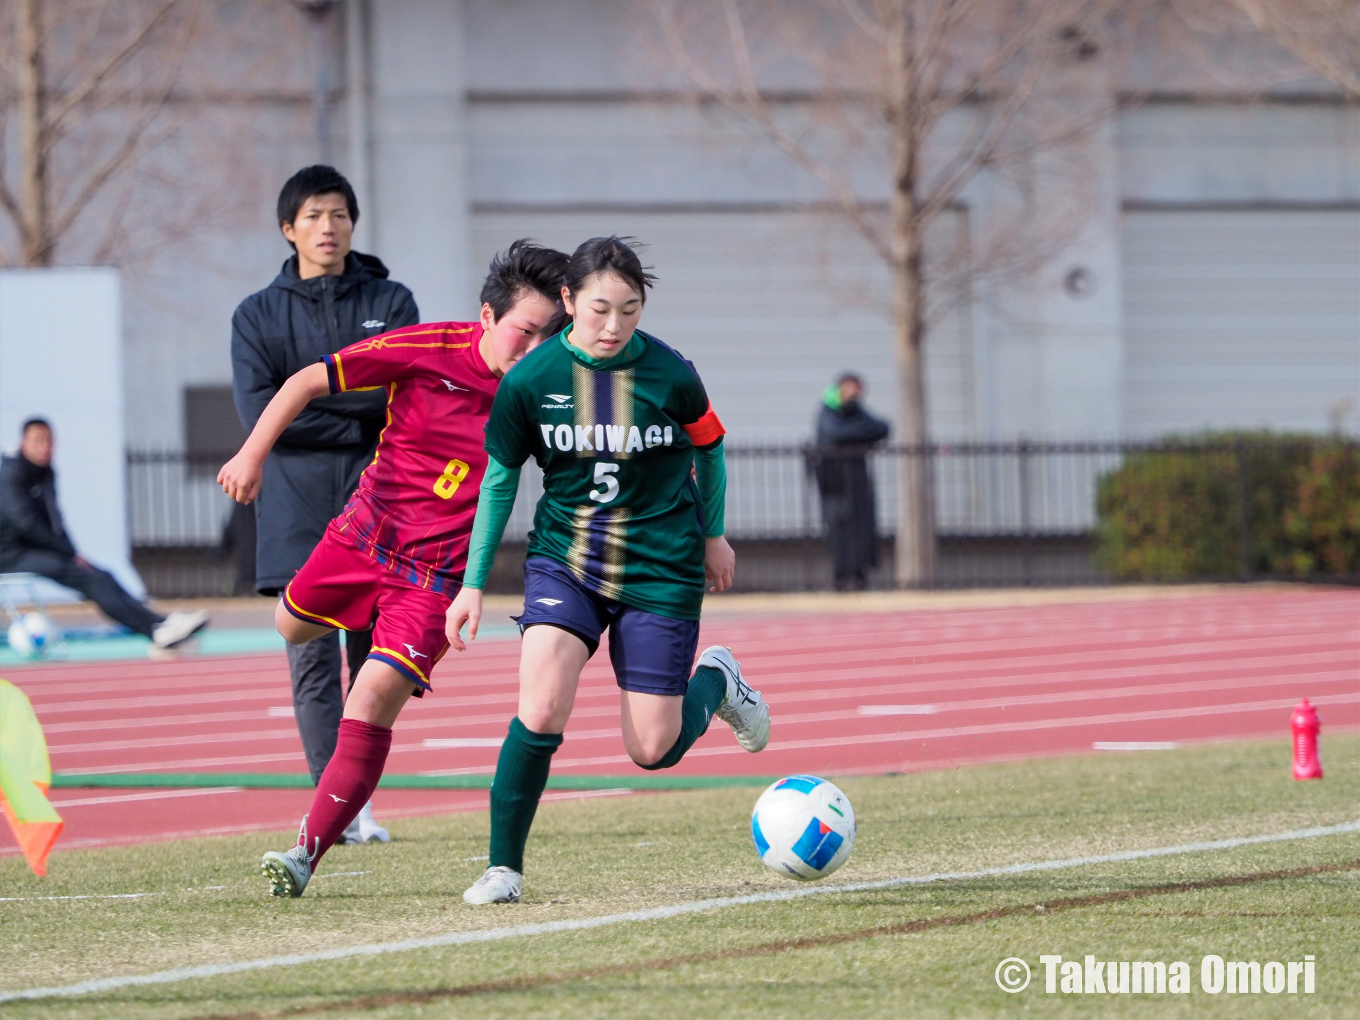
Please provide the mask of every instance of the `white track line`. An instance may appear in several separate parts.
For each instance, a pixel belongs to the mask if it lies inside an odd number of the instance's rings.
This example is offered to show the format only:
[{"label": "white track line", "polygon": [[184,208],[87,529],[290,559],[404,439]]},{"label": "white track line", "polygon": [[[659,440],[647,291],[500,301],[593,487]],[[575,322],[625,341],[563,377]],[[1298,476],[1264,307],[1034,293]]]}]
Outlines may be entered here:
[{"label": "white track line", "polygon": [[[1240,670],[1225,678],[1147,685],[1058,691],[1037,694],[938,702],[928,707],[937,712],[1015,707],[1019,706],[1176,693],[1206,693],[1222,689],[1241,690],[1252,687],[1295,686],[1302,678],[1297,671],[1285,678],[1274,674],[1247,679]],[[788,692],[781,683],[767,686],[767,698],[776,707],[796,698],[800,706],[815,701],[856,699],[922,691],[938,693],[945,688],[955,691],[973,688],[981,690],[1054,686],[1053,678],[1038,683],[1026,677],[959,682],[931,681],[886,684],[820,692]],[[59,755],[235,742],[242,740],[240,732],[229,732],[76,743],[49,742],[49,754]],[[857,708],[779,717],[781,725],[852,720],[858,716],[933,714],[929,711],[906,712],[903,708],[923,706],[879,706],[862,704]],[[490,724],[503,729],[504,714],[422,719],[403,726],[403,735],[410,735],[413,730]],[[487,737],[424,738],[424,749],[443,749],[500,747],[504,736]],[[1348,662],[1346,670],[1319,670],[1307,675],[1313,684],[1354,683],[1355,675]],[[1124,669],[1070,675],[1061,679],[1068,684],[1128,674]],[[252,731],[251,739],[293,740],[295,729]],[[618,727],[606,730],[569,732],[573,740],[618,736]],[[617,710],[612,705],[575,712],[575,718],[613,715]],[[119,724],[122,728],[144,732],[148,720],[128,718]],[[215,723],[221,720],[206,715],[197,720]],[[407,742],[392,750],[408,750],[414,747]],[[248,713],[248,718],[258,720],[259,713]],[[49,735],[59,727],[49,727]]]},{"label": "white track line", "polygon": [[1020,863],[968,872],[946,872],[840,885],[789,888],[738,897],[717,898],[608,915],[474,931],[457,931],[427,937],[341,947],[310,953],[284,955],[229,963],[177,968],[153,973],[91,980],[68,985],[0,992],[0,1002],[84,995],[129,987],[171,983],[255,971],[432,948],[488,942],[666,919],[736,906],[795,900],[807,897],[1049,871],[1086,866],[1321,837],[1360,831],[1360,820],[1329,826],[1107,854]]},{"label": "white track line", "polygon": [[148,792],[92,797],[69,800],[55,800],[51,801],[54,808],[66,808],[163,799],[243,792],[245,788],[238,786],[224,786],[210,788],[182,790],[163,790]]}]

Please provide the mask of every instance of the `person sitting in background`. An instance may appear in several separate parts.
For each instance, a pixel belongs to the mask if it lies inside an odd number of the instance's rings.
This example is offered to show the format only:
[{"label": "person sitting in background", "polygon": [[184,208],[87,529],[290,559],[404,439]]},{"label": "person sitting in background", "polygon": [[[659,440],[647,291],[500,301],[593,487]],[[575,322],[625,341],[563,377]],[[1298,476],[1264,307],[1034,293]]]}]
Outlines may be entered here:
[{"label": "person sitting in background", "polygon": [[207,626],[207,612],[174,612],[167,616],[159,615],[124,590],[110,573],[94,566],[77,553],[64,527],[56,496],[55,473],[51,465],[54,446],[53,433],[48,421],[36,417],[23,423],[18,454],[0,459],[0,573],[26,572],[41,575],[78,592],[96,604],[109,618],[137,633],[148,636],[159,649],[173,648]]},{"label": "person sitting in background", "polygon": [[890,430],[888,423],[869,414],[860,404],[864,388],[860,376],[846,372],[824,392],[815,425],[817,451],[814,464],[833,565],[836,590],[863,590],[868,584],[868,572],[878,564],[874,490],[866,461],[868,447],[886,438]]}]

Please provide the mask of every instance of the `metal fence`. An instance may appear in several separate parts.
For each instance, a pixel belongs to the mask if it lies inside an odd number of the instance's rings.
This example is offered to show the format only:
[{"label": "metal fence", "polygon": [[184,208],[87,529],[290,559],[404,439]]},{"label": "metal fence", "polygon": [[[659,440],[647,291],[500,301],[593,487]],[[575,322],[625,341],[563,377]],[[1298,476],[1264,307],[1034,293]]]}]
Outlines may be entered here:
[{"label": "metal fence", "polygon": [[[935,583],[944,586],[1076,583],[1112,581],[1095,556],[1098,484],[1134,455],[1169,452],[1188,458],[1228,458],[1237,472],[1236,505],[1224,508],[1237,526],[1241,567],[1232,576],[1258,576],[1263,570],[1248,560],[1245,528],[1252,498],[1242,466],[1255,457],[1299,449],[1299,440],[1277,442],[1168,444],[1100,442],[1044,443],[967,443],[830,452],[800,445],[730,446],[726,452],[728,479],[725,531],[740,553],[739,586],[759,590],[830,588],[832,579],[818,479],[819,466],[860,457],[873,492],[880,563],[868,580],[871,587],[892,587],[892,538],[897,521],[898,473],[911,459],[928,459],[938,553]],[[215,484],[215,473],[229,454],[192,456],[172,451],[135,451],[128,454],[130,520],[135,559],[158,595],[229,593],[235,571],[231,555],[233,505]],[[512,557],[527,535],[541,488],[541,474],[531,462],[522,473],[520,493],[505,536],[506,555]]]}]

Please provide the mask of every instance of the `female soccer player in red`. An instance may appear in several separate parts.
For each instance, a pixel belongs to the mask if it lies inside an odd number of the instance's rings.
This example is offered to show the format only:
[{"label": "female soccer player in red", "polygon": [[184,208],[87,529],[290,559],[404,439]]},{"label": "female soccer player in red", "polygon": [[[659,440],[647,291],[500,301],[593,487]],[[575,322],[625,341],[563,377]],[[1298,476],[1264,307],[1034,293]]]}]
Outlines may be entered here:
[{"label": "female soccer player in red", "polygon": [[714,714],[729,725],[746,751],[760,752],[769,740],[769,707],[745,681],[730,649],[712,645],[695,660],[704,587],[719,591],[730,587],[736,559],[724,535],[723,426],[714,413],[694,366],[659,340],[637,329],[650,280],[631,245],[616,236],[582,243],[568,263],[562,295],[573,324],[527,356],[497,392],[485,435],[490,461],[476,513],[466,577],[448,615],[448,639],[461,652],[463,623],[474,638],[481,611],[481,591],[514,501],[521,465],[532,456],[544,470],[544,486],[527,549],[519,707],[500,752],[491,794],[490,867],[463,896],[468,903],[515,902],[521,894],[524,847],[550,765],[571,712],[581,672],[608,628],[610,657],[620,689],[621,734],[630,757],[644,769],[672,768],[704,732]]},{"label": "female soccer player in red", "polygon": [[408,697],[429,691],[431,671],[446,651],[445,613],[462,579],[478,491],[487,463],[482,434],[500,378],[544,337],[559,312],[558,291],[567,259],[562,253],[521,240],[491,262],[479,323],[424,323],[355,343],[292,376],[270,402],[240,452],[221,470],[218,481],[232,498],[248,503],[258,492],[264,460],[280,434],[310,400],[328,393],[382,387],[388,391],[387,422],[376,453],[345,510],[332,521],[318,547],[285,590],[275,614],[276,627],[289,643],[304,643],[334,629],[374,629],[371,650],[346,700],[335,752],[320,781],[294,848],[265,854],[261,866],[275,896],[300,896],[323,856],[370,797],[382,773],[391,742],[391,728]]}]

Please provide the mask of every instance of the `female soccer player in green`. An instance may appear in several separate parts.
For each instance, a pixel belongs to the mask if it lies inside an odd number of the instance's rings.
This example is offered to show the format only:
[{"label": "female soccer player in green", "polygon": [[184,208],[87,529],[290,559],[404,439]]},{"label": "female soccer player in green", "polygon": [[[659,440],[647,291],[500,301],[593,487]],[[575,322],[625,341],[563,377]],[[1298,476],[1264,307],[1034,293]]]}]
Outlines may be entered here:
[{"label": "female soccer player in green", "polygon": [[518,713],[502,746],[491,794],[490,867],[463,896],[468,903],[515,902],[521,893],[524,845],[556,751],[572,709],[581,671],[608,628],[611,660],[621,692],[621,722],[625,749],[640,767],[657,770],[677,764],[716,714],[732,727],[741,746],[754,753],[769,743],[769,711],[759,693],[747,685],[729,648],[712,645],[695,660],[703,591],[730,588],[736,557],[723,536],[725,484],[721,426],[694,367],[674,350],[637,328],[651,280],[630,244],[617,237],[593,238],[578,247],[568,264],[562,294],[572,324],[523,358],[498,389],[485,432],[489,464],[481,489],[464,583],[447,614],[447,635],[453,649],[463,651],[462,626],[475,638],[482,607],[482,590],[514,502],[521,465],[532,456],[544,470],[544,494],[538,504],[527,550]]}]

